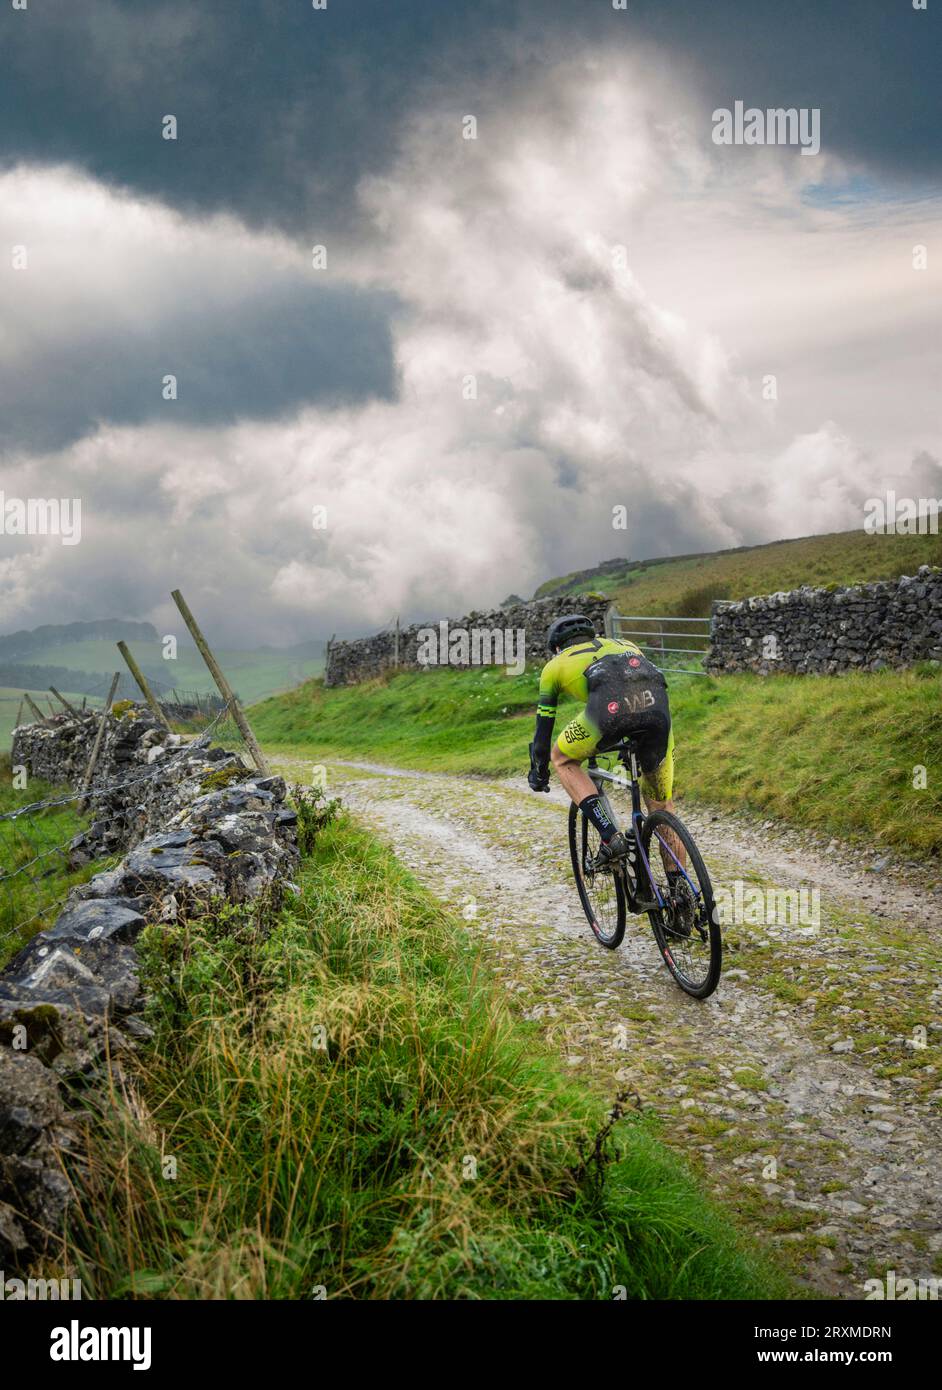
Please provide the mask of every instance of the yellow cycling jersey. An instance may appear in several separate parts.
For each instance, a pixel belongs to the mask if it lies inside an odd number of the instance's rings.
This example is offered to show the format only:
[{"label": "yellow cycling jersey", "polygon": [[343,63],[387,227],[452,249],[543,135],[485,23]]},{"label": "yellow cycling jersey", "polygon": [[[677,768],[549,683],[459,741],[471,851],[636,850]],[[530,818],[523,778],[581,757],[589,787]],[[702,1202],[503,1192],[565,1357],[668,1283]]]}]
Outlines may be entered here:
[{"label": "yellow cycling jersey", "polygon": [[598,636],[576,642],[557,654],[543,667],[540,679],[537,715],[555,717],[560,692],[564,692],[584,704],[588,697],[588,687],[584,672],[594,661],[611,654],[632,654],[643,655],[640,648],[633,643],[612,638]]}]

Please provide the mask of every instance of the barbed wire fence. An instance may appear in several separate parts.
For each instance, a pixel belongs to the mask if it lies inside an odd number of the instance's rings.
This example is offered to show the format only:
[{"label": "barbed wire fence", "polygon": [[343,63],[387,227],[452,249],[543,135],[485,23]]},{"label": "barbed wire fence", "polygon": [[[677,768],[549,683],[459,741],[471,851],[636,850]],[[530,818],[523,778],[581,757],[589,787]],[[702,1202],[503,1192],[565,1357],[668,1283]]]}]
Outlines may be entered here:
[{"label": "barbed wire fence", "polygon": [[[53,687],[49,689],[61,710],[48,699],[48,714],[23,690],[23,701],[42,727],[56,729],[78,719],[89,733],[96,726],[96,735],[81,789],[16,806],[0,814],[0,966],[57,912],[84,869],[105,867],[110,857],[122,853],[146,833],[148,819],[143,784],[166,778],[168,765],[215,740],[268,776],[268,765],[240,702],[179,589],[170,594],[219,692],[180,691],[161,680],[150,681],[124,639],[115,643],[134,684],[119,670],[83,695],[80,709]],[[157,728],[191,738],[170,752],[154,757],[138,776],[117,772],[106,785],[94,772],[102,735],[113,712],[123,714],[124,688],[130,692],[128,707],[142,694]],[[18,769],[13,768],[14,803]],[[141,797],[132,795],[140,786]]]},{"label": "barbed wire fence", "polygon": [[[165,686],[160,688],[157,698],[159,704],[171,721],[181,723],[202,720],[208,722],[225,708],[226,702],[219,694],[202,689],[192,689]],[[107,676],[103,676],[91,689],[81,694],[83,712],[100,709],[107,695],[111,679]],[[114,697],[116,702],[128,699],[139,701],[140,693],[129,674],[121,673],[119,683]]]},{"label": "barbed wire fence", "polygon": [[[227,702],[193,738],[135,774],[124,773],[94,780],[88,789],[53,794],[0,814],[0,968],[37,932],[50,923],[62,908],[70,890],[88,867],[101,871],[136,841],[147,823],[143,795],[148,785],[167,778],[168,767],[215,741],[231,746],[238,731]],[[95,842],[114,847],[113,853],[97,856],[82,845],[82,836],[91,824],[96,828]],[[69,722],[72,717],[64,714],[48,720],[49,725]],[[102,711],[86,710],[89,719],[100,720]]]}]

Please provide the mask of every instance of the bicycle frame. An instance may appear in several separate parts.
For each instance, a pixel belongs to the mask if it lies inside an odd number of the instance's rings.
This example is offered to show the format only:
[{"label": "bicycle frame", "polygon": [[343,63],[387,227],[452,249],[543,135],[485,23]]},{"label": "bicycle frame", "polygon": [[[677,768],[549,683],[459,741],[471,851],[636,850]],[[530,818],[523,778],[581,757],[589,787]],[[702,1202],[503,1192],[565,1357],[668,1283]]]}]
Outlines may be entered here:
[{"label": "bicycle frame", "polygon": [[[569,815],[569,839],[573,870],[582,905],[596,938],[611,950],[622,943],[625,927],[625,912],[648,914],[661,955],[675,980],[687,994],[705,1000],[716,989],[722,965],[722,945],[719,921],[707,869],[687,827],[665,806],[643,811],[639,757],[630,734],[614,747],[604,750],[622,765],[611,770],[600,767],[594,755],[583,765],[612,823],[632,838],[634,852],[599,864],[590,853],[587,839],[590,820],[572,806]],[[607,795],[616,788],[630,795],[630,822],[620,824]],[[609,875],[616,897],[615,918],[611,917],[611,890],[603,885],[601,898],[596,903],[594,881],[599,872]],[[658,882],[662,861],[668,873],[663,894]],[[597,912],[598,904],[606,905],[601,925]],[[689,866],[677,856],[690,854]],[[655,841],[662,860],[654,858]],[[689,889],[692,899],[678,889]]]},{"label": "bicycle frame", "polygon": [[[588,760],[587,772],[605,802],[606,809],[613,822],[617,821],[604,789],[605,782],[630,791],[632,804],[631,821],[636,845],[650,886],[654,891],[656,905],[661,909],[666,905],[650,868],[650,864],[642,843],[641,830],[645,815],[641,803],[637,756],[633,748],[618,751],[619,760],[630,776],[630,780],[598,767],[594,756]],[[664,847],[696,896],[699,897],[699,890],[692,882],[671,846],[658,835],[658,843]],[[630,892],[631,899],[636,896]]]}]

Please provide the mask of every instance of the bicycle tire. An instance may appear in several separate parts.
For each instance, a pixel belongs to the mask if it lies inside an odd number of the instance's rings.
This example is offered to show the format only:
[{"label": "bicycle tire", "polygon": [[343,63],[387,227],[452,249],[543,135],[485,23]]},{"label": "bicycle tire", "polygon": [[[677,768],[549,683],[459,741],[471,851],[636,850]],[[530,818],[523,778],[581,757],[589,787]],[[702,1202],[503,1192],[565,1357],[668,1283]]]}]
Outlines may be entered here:
[{"label": "bicycle tire", "polygon": [[599,876],[614,887],[615,925],[607,929],[599,920],[599,913],[593,906],[592,899],[584,878],[583,869],[585,854],[589,846],[589,823],[573,802],[569,811],[569,840],[572,868],[580,901],[592,932],[601,945],[613,950],[621,944],[624,936],[627,916],[625,892],[619,871],[607,872]]},{"label": "bicycle tire", "polygon": [[705,999],[715,991],[720,977],[722,965],[722,935],[717,916],[711,881],[701,854],[689,830],[677,817],[666,811],[651,812],[645,819],[642,830],[642,844],[649,861],[652,836],[659,824],[669,828],[678,838],[685,848],[703,896],[703,914],[706,918],[709,949],[709,966],[704,980],[696,982],[687,978],[675,960],[677,938],[671,941],[664,929],[661,909],[650,910],[648,914],[658,947],[667,967],[677,984],[688,994],[697,999]]}]

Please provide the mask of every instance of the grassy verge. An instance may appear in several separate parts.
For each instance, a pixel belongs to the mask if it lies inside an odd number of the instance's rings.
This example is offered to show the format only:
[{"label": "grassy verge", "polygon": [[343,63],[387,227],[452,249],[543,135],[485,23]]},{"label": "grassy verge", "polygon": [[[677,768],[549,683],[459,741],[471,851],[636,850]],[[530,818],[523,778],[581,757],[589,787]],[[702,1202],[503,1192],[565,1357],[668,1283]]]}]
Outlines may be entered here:
[{"label": "grassy verge", "polygon": [[[76,810],[76,802],[67,802],[14,820],[0,820],[0,969],[36,933],[53,923],[70,888],[87,880],[105,866],[104,862],[88,865],[76,871],[69,870],[66,853],[69,840],[88,823]],[[68,791],[34,779],[23,789],[14,788],[9,754],[0,756],[0,815]]]},{"label": "grassy verge", "polygon": [[527,765],[527,745],[532,736],[537,680],[532,672],[509,678],[502,670],[480,669],[469,671],[430,669],[374,680],[342,689],[325,689],[321,680],[309,682],[291,692],[252,707],[251,720],[261,742],[287,746],[314,759],[330,755],[362,760],[387,761],[411,767],[496,774],[514,772]]},{"label": "grassy verge", "polygon": [[942,854],[942,673],[928,666],[908,671],[826,677],[779,676],[767,680],[749,675],[690,682],[672,700],[677,729],[679,784],[686,794],[732,808],[741,805],[827,833],[856,836],[924,856]]},{"label": "grassy verge", "polygon": [[[942,674],[929,666],[913,670],[830,677],[770,677],[676,678],[671,684],[678,794],[732,808],[741,807],[802,823],[822,832],[862,837],[891,847],[927,855],[942,853]],[[390,762],[410,767],[500,775],[525,770],[535,704],[536,674],[508,677],[501,671],[436,669],[329,691],[318,681],[252,708],[253,723],[262,742],[314,763],[329,757]],[[575,707],[571,702],[560,706],[559,725]],[[920,767],[926,769],[926,787],[918,784]]]},{"label": "grassy verge", "polygon": [[130,1105],[107,1105],[94,1123],[83,1203],[66,1252],[67,1265],[92,1297],[307,1298],[609,1299],[621,1285],[630,1297],[727,1299],[789,1295],[787,1284],[700,1193],[685,1169],[652,1135],[645,1117],[635,1114],[615,1125],[598,1166],[579,1157],[605,1123],[605,1106],[564,1080],[530,1026],[515,1020],[486,976],[461,925],[421,890],[390,852],[342,819],[320,833],[296,897],[276,916],[227,912],[185,925],[150,928],[141,940],[155,1037],[143,1058]]}]

